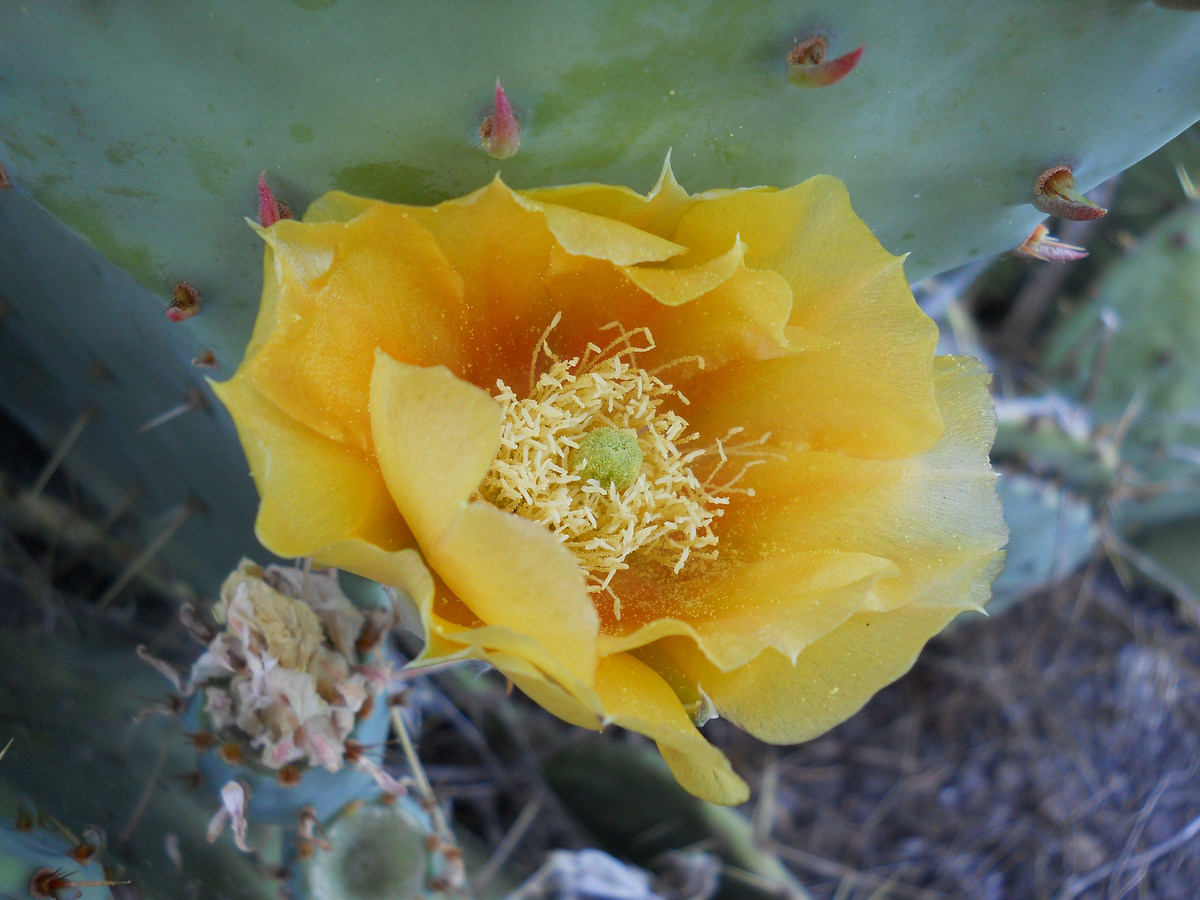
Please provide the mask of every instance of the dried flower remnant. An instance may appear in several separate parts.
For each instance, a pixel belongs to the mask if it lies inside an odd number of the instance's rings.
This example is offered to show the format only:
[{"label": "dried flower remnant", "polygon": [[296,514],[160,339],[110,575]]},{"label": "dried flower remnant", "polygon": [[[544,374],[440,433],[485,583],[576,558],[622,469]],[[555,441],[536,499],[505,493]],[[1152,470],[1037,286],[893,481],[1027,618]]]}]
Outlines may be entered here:
[{"label": "dried flower remnant", "polygon": [[496,159],[506,159],[516,154],[520,148],[521,127],[513,111],[498,78],[495,86],[494,111],[484,119],[479,128],[481,146],[488,155]]},{"label": "dried flower remnant", "polygon": [[787,73],[789,81],[794,85],[805,88],[825,87],[836,83],[844,78],[856,67],[863,52],[864,46],[831,60],[826,60],[829,44],[826,36],[817,34],[796,43],[787,56]]},{"label": "dried flower remnant", "polygon": [[172,301],[166,311],[166,317],[173,322],[180,322],[192,318],[200,311],[201,303],[201,295],[195,287],[186,282],[180,281],[173,290]]},{"label": "dried flower remnant", "polygon": [[266,182],[264,170],[259,176],[257,188],[258,194],[258,220],[260,225],[265,228],[283,219],[291,219],[293,215],[290,207],[277,199]]},{"label": "dried flower remnant", "polygon": [[1035,182],[1033,202],[1034,207],[1045,214],[1073,221],[1082,221],[1098,218],[1107,214],[1107,209],[1101,207],[1076,190],[1074,174],[1069,165],[1057,165],[1049,168],[1042,173]]},{"label": "dried flower remnant", "polygon": [[335,572],[279,567],[262,568],[245,559],[223,584],[214,615],[222,629],[205,631],[192,613],[190,631],[197,636],[212,635],[187,679],[139,647],[139,654],[168,678],[183,697],[202,696],[206,730],[200,733],[206,745],[218,744],[220,757],[233,766],[249,761],[277,771],[282,784],[295,783],[306,767],[319,766],[336,773],[348,761],[372,775],[384,790],[403,790],[375,763],[361,763],[361,747],[349,739],[358,720],[357,713],[387,689],[391,674],[386,664],[363,660],[354,645],[375,615],[358,610],[340,589]]},{"label": "dried flower remnant", "polygon": [[1062,242],[1050,235],[1048,228],[1040,223],[1014,252],[1023,255],[1046,261],[1070,261],[1084,258],[1089,254],[1085,248]]}]

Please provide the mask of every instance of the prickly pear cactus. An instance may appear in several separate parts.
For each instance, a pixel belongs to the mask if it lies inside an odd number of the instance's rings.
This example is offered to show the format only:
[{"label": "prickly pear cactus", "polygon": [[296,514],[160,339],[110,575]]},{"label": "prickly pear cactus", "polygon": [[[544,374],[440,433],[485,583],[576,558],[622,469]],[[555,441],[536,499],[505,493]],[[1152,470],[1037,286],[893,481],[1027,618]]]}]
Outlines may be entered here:
[{"label": "prickly pear cactus", "polygon": [[[250,330],[261,251],[239,220],[255,209],[255,181],[263,168],[280,197],[298,207],[333,186],[386,199],[427,202],[479,187],[501,167],[514,187],[597,179],[648,189],[668,147],[684,183],[714,187],[793,183],[820,171],[844,178],[859,212],[892,251],[908,251],[911,278],[1017,245],[1041,216],[1030,203],[1038,174],[1056,164],[1070,164],[1077,190],[1085,190],[1166,141],[1200,116],[1200,17],[1132,0],[964,4],[930,0],[897,10],[885,0],[819,3],[800,12],[791,4],[561,4],[540,0],[488,5],[214,2],[194,7],[137,2],[99,7],[76,0],[23,7],[0,34],[5,83],[0,98],[0,155],[16,188],[0,199],[0,263],[10,315],[0,338],[0,378],[16,387],[3,398],[10,411],[48,443],[59,442],[86,408],[95,413],[66,463],[97,498],[112,506],[138,482],[137,510],[146,518],[185,508],[193,513],[164,555],[206,587],[244,551],[253,497],[224,414],[204,409],[203,364],[230,372]],[[519,151],[501,164],[479,146],[498,74],[521,128]],[[836,77],[789,73],[791,50],[818,33],[825,38]],[[193,284],[203,300],[199,314],[178,325],[161,316],[175,283]],[[71,53],[46,53],[70,36]],[[183,413],[140,434],[172,409]]]},{"label": "prickly pear cactus", "polygon": [[23,897],[32,895],[74,897],[80,900],[105,900],[110,897],[109,880],[101,861],[104,842],[103,832],[92,825],[79,837],[72,834],[60,823],[51,820],[28,801],[15,797],[0,781],[0,886],[1,896]]},{"label": "prickly pear cactus", "polygon": [[[219,805],[206,792],[189,790],[195,768],[194,754],[172,719],[152,715],[138,722],[136,715],[162,701],[161,678],[125,651],[105,648],[96,639],[87,644],[4,633],[0,637],[0,722],[16,724],[13,743],[0,764],[0,858],[0,872],[24,874],[41,866],[73,873],[69,880],[97,880],[105,877],[96,860],[86,866],[65,860],[58,851],[66,846],[64,827],[84,841],[88,821],[105,825],[108,846],[95,857],[147,900],[171,900],[189,895],[204,899],[221,896],[239,900],[275,900],[278,887],[231,840],[208,842],[205,827]],[[13,826],[17,796],[26,797],[24,821],[37,821],[37,809],[46,814],[33,832]],[[0,883],[0,892],[24,899],[31,893],[7,880]],[[83,888],[87,900],[109,897],[108,888]]]}]

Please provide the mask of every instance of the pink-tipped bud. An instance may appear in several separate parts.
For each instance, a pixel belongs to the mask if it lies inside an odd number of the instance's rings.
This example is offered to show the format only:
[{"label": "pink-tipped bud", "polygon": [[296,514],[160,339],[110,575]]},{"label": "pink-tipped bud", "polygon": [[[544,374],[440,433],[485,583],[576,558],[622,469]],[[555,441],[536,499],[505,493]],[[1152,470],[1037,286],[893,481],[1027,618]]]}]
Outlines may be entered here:
[{"label": "pink-tipped bud", "polygon": [[288,206],[277,199],[265,181],[265,169],[260,175],[258,182],[258,218],[261,226],[265,228],[282,219],[289,219],[293,217],[291,210]]},{"label": "pink-tipped bud", "polygon": [[1082,259],[1088,255],[1088,251],[1084,248],[1062,242],[1050,235],[1048,228],[1044,225],[1038,225],[1019,247],[1014,251],[1019,254],[1046,261],[1068,261]]},{"label": "pink-tipped bud", "polygon": [[844,55],[831,60],[826,60],[828,49],[828,39],[823,35],[817,34],[797,43],[787,55],[787,73],[789,81],[798,87],[809,88],[825,87],[836,83],[841,80],[855,68],[864,50],[862,46]]},{"label": "pink-tipped bud", "polygon": [[1057,165],[1049,168],[1042,173],[1035,182],[1033,206],[1045,214],[1068,220],[1081,221],[1099,218],[1107,213],[1107,209],[1101,207],[1075,189],[1075,180],[1072,169],[1066,165]]},{"label": "pink-tipped bud", "polygon": [[178,282],[174,289],[172,296],[172,302],[166,310],[166,317],[173,322],[181,322],[194,316],[200,311],[201,301],[201,296],[195,288],[186,282]]},{"label": "pink-tipped bud", "polygon": [[520,146],[521,127],[514,114],[499,79],[497,79],[495,89],[494,112],[484,119],[479,128],[481,146],[488,155],[496,159],[506,159],[516,154]]}]

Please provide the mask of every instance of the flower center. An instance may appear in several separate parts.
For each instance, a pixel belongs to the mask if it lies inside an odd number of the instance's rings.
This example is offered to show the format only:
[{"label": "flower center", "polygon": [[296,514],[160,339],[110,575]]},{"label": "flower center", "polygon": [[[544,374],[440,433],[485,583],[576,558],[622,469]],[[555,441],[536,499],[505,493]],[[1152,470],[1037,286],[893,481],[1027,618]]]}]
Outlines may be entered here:
[{"label": "flower center", "polygon": [[[716,558],[718,539],[711,526],[729,500],[727,494],[746,491],[730,487],[742,474],[719,486],[713,479],[727,460],[726,448],[719,440],[713,448],[685,449],[699,437],[688,431],[688,422],[666,405],[670,397],[685,405],[688,400],[654,373],[637,365],[637,356],[655,347],[648,329],[626,332],[613,322],[620,336],[605,349],[590,343],[581,358],[559,359],[545,340],[558,321],[557,315],[535,350],[529,394],[521,399],[504,381],[498,381],[496,400],[505,408],[500,450],[477,495],[502,509],[546,526],[575,554],[592,590],[613,596],[615,617],[620,619],[620,602],[609,586],[616,573],[629,567],[630,556],[663,564],[678,574],[691,558]],[[708,475],[701,480],[694,470],[706,456]],[[544,353],[550,365],[538,375],[538,363]],[[694,358],[673,363],[692,362],[703,367],[702,360]]]},{"label": "flower center", "polygon": [[644,458],[642,450],[635,434],[606,427],[600,427],[588,432],[568,454],[569,469],[585,482],[596,481],[602,488],[611,483],[619,491],[623,491],[632,485],[640,472]]}]

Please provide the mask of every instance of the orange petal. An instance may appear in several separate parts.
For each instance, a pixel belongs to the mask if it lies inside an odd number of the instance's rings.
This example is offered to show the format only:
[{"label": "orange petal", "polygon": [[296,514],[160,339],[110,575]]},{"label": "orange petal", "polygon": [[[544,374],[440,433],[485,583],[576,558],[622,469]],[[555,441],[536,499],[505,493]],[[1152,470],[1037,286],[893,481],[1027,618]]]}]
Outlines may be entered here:
[{"label": "orange petal", "polygon": [[397,506],[408,521],[426,559],[452,592],[488,626],[510,629],[549,649],[573,675],[588,683],[595,664],[598,620],[576,559],[547,529],[483,503],[467,502],[490,467],[498,448],[502,409],[490,396],[439,367],[425,369],[398,362],[379,352],[371,387],[370,404],[374,439],[381,470]]},{"label": "orange petal", "polygon": [[664,679],[648,666],[627,654],[603,658],[596,669],[596,688],[611,723],[645,735],[655,741],[679,783],[693,795],[712,802],[727,805],[739,804],[748,799],[749,789],[743,780],[734,773],[728,759],[702,736],[684,710],[680,701]]},{"label": "orange petal", "polygon": [[255,391],[243,374],[237,374],[228,382],[211,386],[233,415],[261,500],[255,528],[258,538],[270,551],[285,557],[310,556],[331,542],[345,538],[361,538],[392,550],[411,544],[413,538],[391,499],[377,464],[345,445],[330,440],[287,415]]}]

